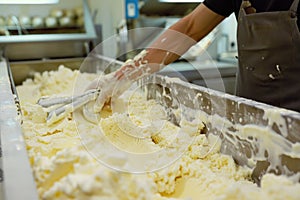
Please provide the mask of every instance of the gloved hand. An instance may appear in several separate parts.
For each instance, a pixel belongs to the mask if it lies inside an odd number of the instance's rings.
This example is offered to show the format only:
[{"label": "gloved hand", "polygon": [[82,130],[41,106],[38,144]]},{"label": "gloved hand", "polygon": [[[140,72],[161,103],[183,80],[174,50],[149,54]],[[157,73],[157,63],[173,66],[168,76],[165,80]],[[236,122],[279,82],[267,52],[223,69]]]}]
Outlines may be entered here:
[{"label": "gloved hand", "polygon": [[100,112],[105,103],[109,101],[112,97],[116,97],[120,96],[123,92],[127,90],[134,81],[140,78],[145,75],[150,74],[145,72],[145,68],[147,67],[146,63],[142,61],[143,57],[146,55],[146,51],[142,51],[141,53],[136,56],[133,60],[131,59],[127,60],[121,68],[116,71],[109,74],[99,76],[99,78],[95,79],[85,90],[96,89],[100,89],[100,93],[95,103],[93,110],[94,113]]},{"label": "gloved hand", "polygon": [[117,76],[116,72],[112,72],[112,73],[104,75],[98,76],[100,77],[96,79],[90,83],[86,90],[96,89],[100,89],[100,91],[99,95],[94,103],[93,108],[93,113],[97,113],[101,111],[105,103],[109,102],[112,97],[117,97],[130,87],[132,81],[126,78],[121,79]]},{"label": "gloved hand", "polygon": [[106,101],[108,101],[110,97],[111,99],[112,94],[112,91],[116,81],[115,73],[111,73],[106,75],[101,75],[90,83],[86,90],[96,89],[100,89],[100,92],[98,97],[97,98],[93,108],[93,112],[100,112],[102,108]]},{"label": "gloved hand", "polygon": [[112,72],[112,73],[104,75],[101,75],[90,83],[86,90],[98,89],[101,91],[95,101],[92,101],[84,105],[83,110],[84,117],[89,121],[92,122],[97,123],[98,113],[102,110],[103,106],[111,100],[111,98],[116,98],[122,94],[123,92],[129,88],[132,82],[132,81],[123,77],[121,80],[117,75],[116,72]]},{"label": "gloved hand", "polygon": [[[109,102],[112,97],[116,98],[129,88],[134,81],[148,75],[154,73],[152,72],[157,71],[163,66],[163,62],[158,64],[154,63],[148,63],[148,61],[144,59],[148,51],[144,50],[136,56],[135,56],[133,60],[127,60],[121,68],[116,71],[106,75],[102,75],[96,79],[88,86],[86,90],[95,89],[99,89],[100,93],[95,102],[91,102],[84,107],[84,114],[86,118],[90,121],[96,122],[96,117],[95,113],[99,113],[102,109],[105,103]],[[165,57],[169,54],[167,53],[164,57]]]}]

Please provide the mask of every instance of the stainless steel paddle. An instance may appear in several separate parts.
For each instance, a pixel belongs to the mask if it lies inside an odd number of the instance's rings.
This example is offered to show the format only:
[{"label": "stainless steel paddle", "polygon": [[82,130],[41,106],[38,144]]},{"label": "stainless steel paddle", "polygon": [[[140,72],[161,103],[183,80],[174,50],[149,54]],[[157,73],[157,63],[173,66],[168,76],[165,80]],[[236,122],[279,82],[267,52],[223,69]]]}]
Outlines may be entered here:
[{"label": "stainless steel paddle", "polygon": [[[62,97],[51,97],[53,98],[44,97],[38,100],[37,104],[43,106],[41,107],[47,108],[54,107],[53,109],[48,112],[47,119],[47,123],[51,123],[55,122],[60,119],[67,114],[72,112],[81,107],[85,105],[89,102],[95,100],[99,94],[100,90],[98,89],[93,89],[95,90],[90,90],[82,94],[76,96]],[[87,119],[90,121],[88,116]]]}]

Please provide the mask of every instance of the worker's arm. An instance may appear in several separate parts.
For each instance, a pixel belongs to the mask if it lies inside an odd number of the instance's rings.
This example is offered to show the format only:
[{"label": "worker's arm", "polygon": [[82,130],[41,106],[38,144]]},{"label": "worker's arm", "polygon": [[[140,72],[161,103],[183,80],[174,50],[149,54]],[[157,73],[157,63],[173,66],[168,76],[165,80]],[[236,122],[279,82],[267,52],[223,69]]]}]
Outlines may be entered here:
[{"label": "worker's arm", "polygon": [[97,88],[102,89],[97,99],[94,109],[95,113],[101,111],[103,105],[113,96],[117,96],[126,90],[132,81],[160,70],[164,66],[176,60],[188,50],[193,45],[199,41],[224,19],[224,17],[215,13],[209,9],[204,4],[200,4],[194,11],[174,24],[153,42],[146,50],[146,54],[142,53],[136,56],[136,58],[128,62],[118,70],[110,74],[93,81],[87,89]]},{"label": "worker's arm", "polygon": [[[199,41],[204,37],[222,21],[225,17],[218,14],[207,8],[204,4],[200,4],[193,12],[186,16],[170,27],[157,39],[147,48],[147,53],[144,57],[140,55],[139,62],[135,61],[133,66],[133,62],[126,65],[116,72],[117,76],[120,78],[124,75],[124,71],[130,71],[130,67],[139,67],[141,63],[147,63],[148,67],[147,72],[152,73],[160,70],[162,66],[172,63],[185,53],[188,49]],[[137,74],[132,74],[133,78],[138,77],[142,73],[137,71]]]}]

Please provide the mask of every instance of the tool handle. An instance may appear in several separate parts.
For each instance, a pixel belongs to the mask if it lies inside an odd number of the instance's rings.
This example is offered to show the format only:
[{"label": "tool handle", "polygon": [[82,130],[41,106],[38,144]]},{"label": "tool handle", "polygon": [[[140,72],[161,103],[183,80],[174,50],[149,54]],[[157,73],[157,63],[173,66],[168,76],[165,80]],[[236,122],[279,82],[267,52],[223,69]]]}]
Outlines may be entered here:
[{"label": "tool handle", "polygon": [[48,113],[47,122],[54,122],[60,119],[67,114],[72,112],[77,109],[81,107],[90,101],[95,100],[97,97],[100,91],[101,90],[92,90],[94,91],[89,91],[89,93],[85,93],[84,95],[77,96],[77,97],[72,99],[74,100],[69,103],[70,104],[63,105],[53,110]]},{"label": "tool handle", "polygon": [[46,98],[48,97],[40,98],[37,103],[43,107],[47,108],[55,105],[64,104],[69,104],[76,100],[85,96],[88,95],[98,92],[97,90],[90,90],[82,94],[74,96],[66,97],[58,97]]}]

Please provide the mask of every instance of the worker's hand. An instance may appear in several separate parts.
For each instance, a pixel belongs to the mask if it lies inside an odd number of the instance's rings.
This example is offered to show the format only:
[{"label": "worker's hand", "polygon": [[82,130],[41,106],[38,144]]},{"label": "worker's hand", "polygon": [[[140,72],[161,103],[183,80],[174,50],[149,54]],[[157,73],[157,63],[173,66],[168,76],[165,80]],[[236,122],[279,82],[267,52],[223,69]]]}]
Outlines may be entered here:
[{"label": "worker's hand", "polygon": [[99,77],[92,81],[86,89],[87,90],[96,89],[100,89],[100,92],[93,107],[93,112],[100,112],[104,104],[110,99],[112,95],[112,91],[116,81],[115,74],[113,73],[109,73],[111,74],[103,75],[99,76]]},{"label": "worker's hand", "polygon": [[98,89],[100,90],[100,92],[93,107],[93,112],[97,113],[101,111],[105,103],[109,102],[112,97],[116,97],[120,96],[123,92],[129,88],[132,82],[132,81],[129,80],[125,78],[119,79],[115,71],[113,73],[102,75],[98,78],[91,82],[90,85],[85,90]]},{"label": "worker's hand", "polygon": [[130,87],[133,82],[145,76],[152,74],[153,70],[157,72],[161,65],[162,64],[151,64],[147,62],[144,58],[147,52],[143,51],[132,59],[127,60],[121,68],[116,71],[106,75],[103,75],[93,81],[87,88],[87,90],[94,89],[100,89],[100,93],[95,103],[93,110],[96,113],[101,111],[105,103],[110,101],[113,96],[114,98],[119,96]]},{"label": "worker's hand", "polygon": [[121,80],[122,79],[126,79],[134,81],[144,76],[146,76],[152,73],[153,71],[151,64],[146,60],[145,61],[145,56],[146,56],[148,52],[145,50],[144,50],[141,52],[132,59],[128,59],[125,63],[120,69],[116,71],[116,77]]}]

